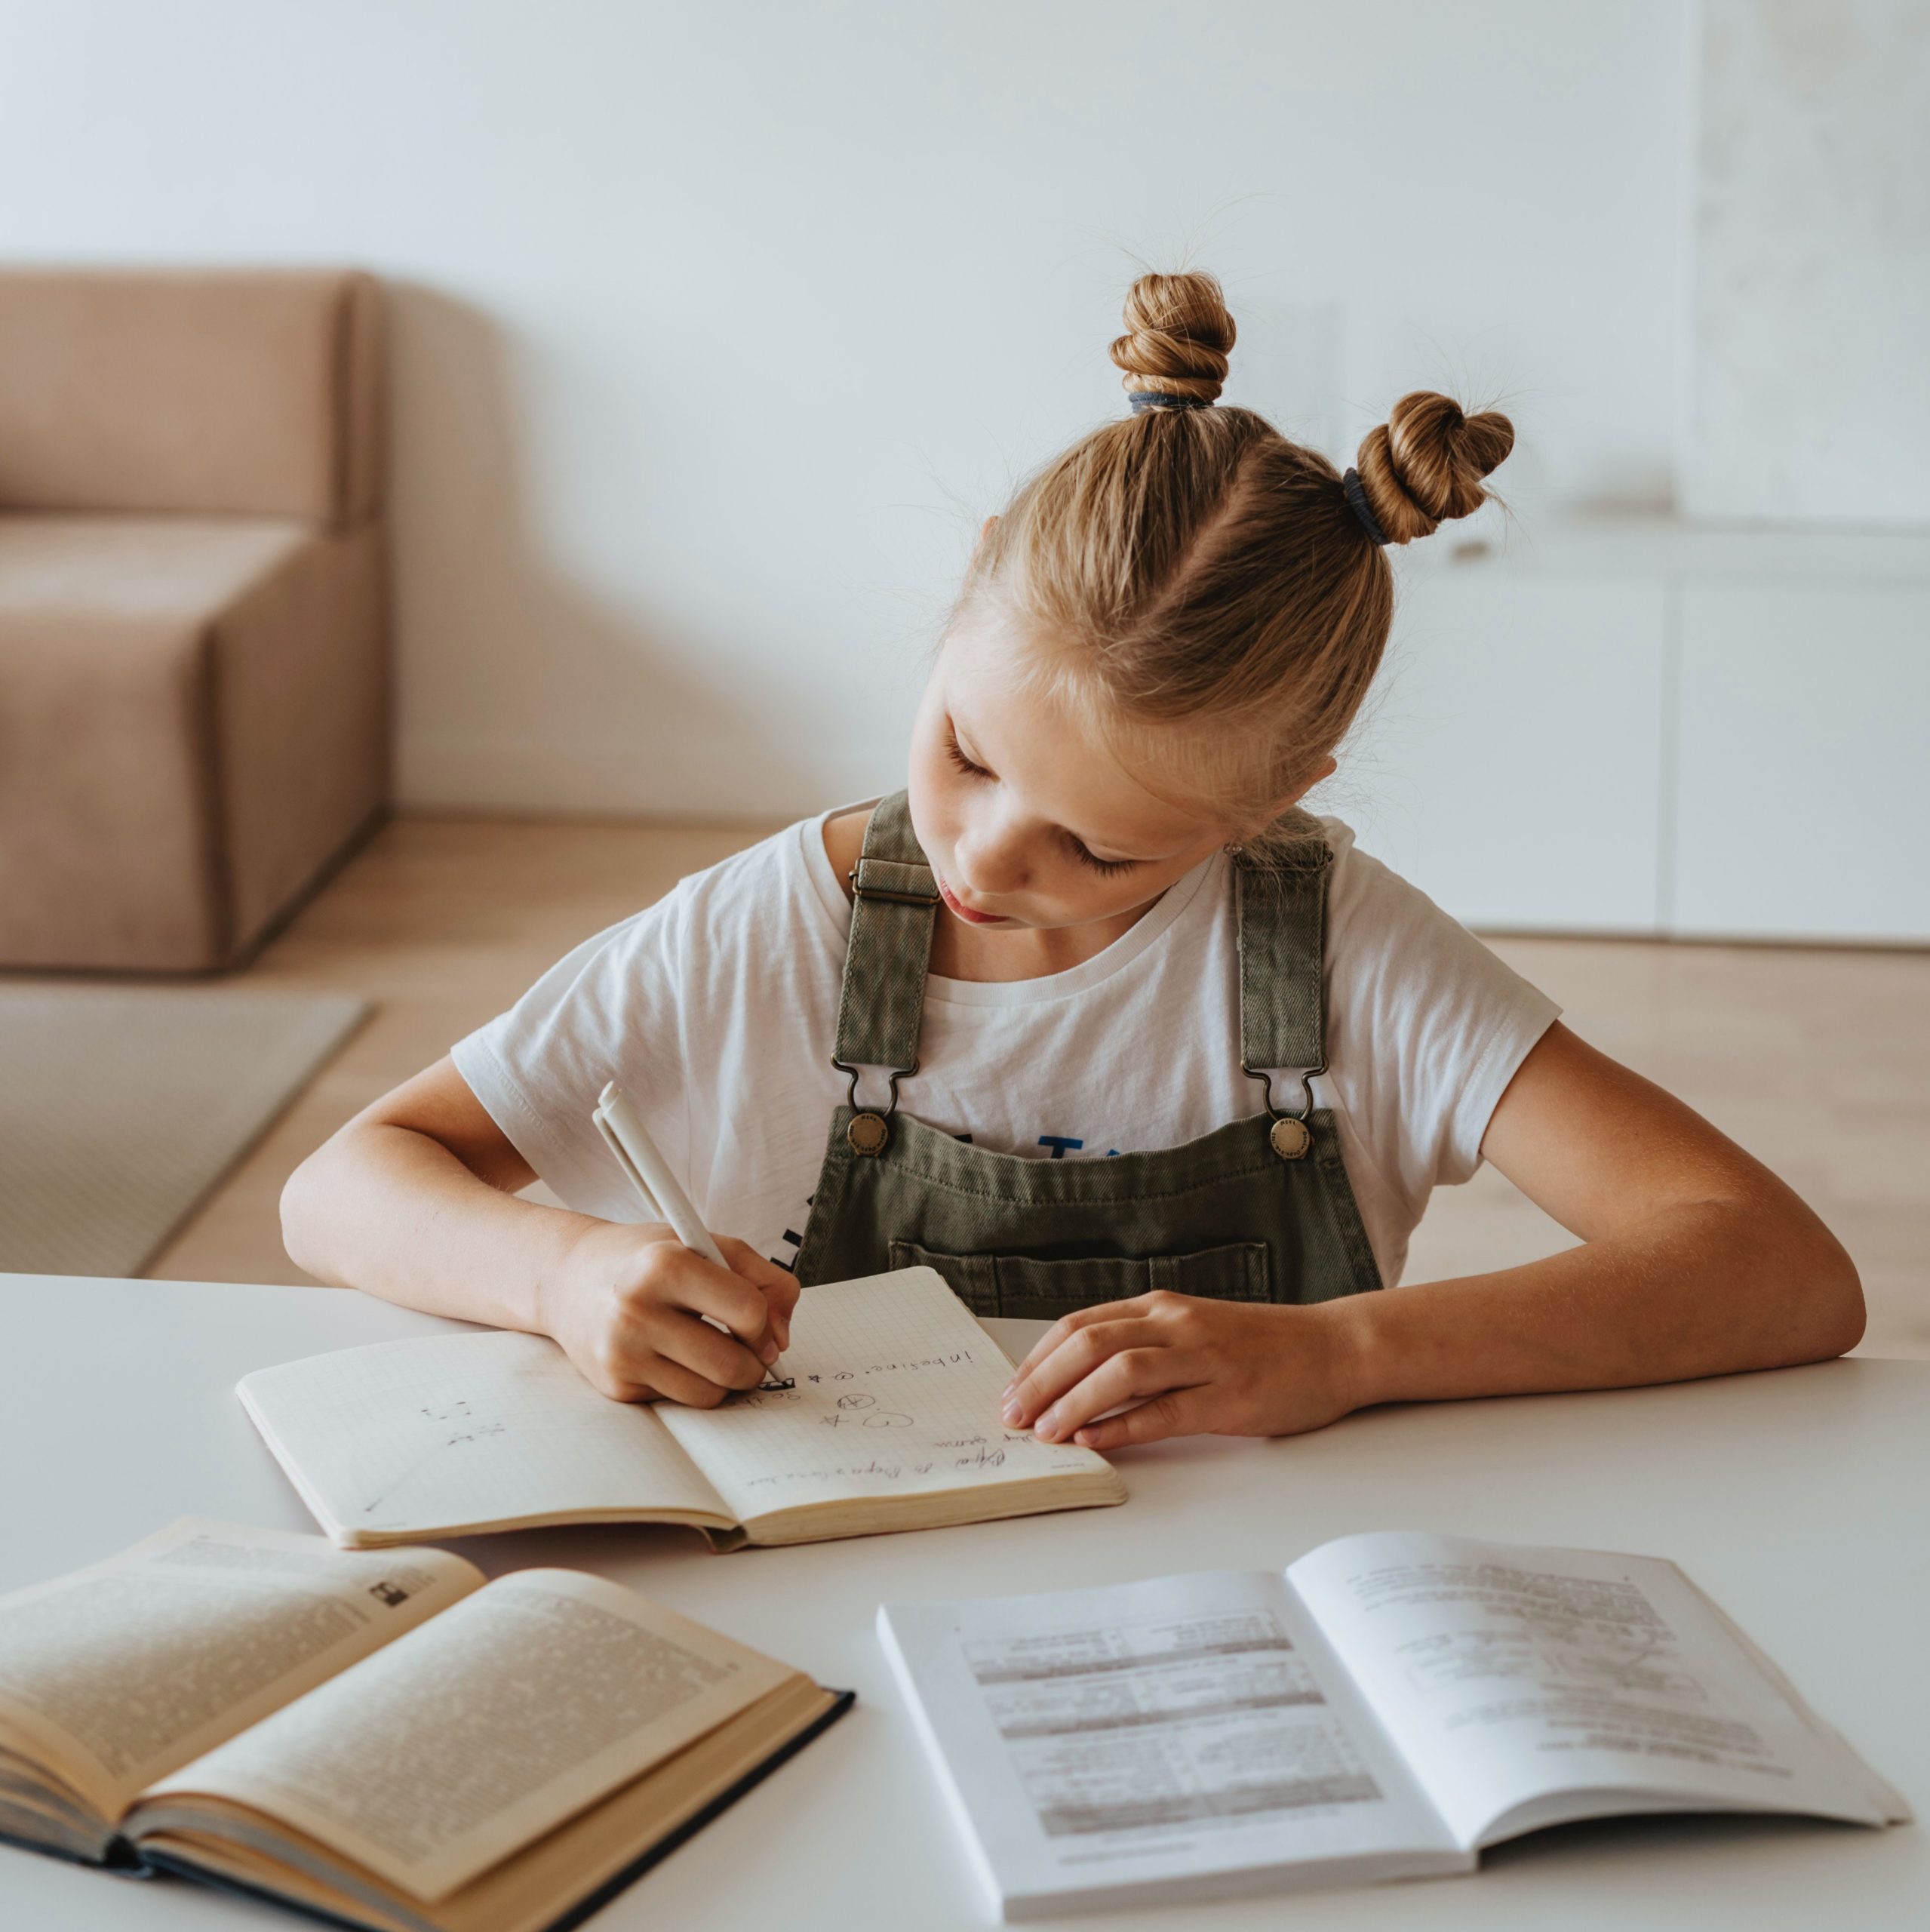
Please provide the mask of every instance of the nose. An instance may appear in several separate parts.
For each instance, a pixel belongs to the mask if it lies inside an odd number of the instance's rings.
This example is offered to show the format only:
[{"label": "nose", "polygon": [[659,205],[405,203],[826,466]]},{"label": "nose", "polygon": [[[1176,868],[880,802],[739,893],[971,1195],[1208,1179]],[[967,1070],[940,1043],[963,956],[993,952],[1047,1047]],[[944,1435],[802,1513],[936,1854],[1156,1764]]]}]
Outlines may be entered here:
[{"label": "nose", "polygon": [[954,884],[970,896],[999,897],[1022,891],[1028,881],[1030,869],[1023,830],[1000,817],[967,829],[955,844],[954,857],[960,876]]}]

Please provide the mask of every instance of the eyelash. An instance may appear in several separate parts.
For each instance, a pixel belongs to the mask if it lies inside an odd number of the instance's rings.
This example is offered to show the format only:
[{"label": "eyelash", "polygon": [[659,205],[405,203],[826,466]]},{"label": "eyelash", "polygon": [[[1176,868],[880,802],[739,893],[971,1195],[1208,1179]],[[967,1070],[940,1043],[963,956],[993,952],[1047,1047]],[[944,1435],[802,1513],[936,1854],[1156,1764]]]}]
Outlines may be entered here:
[{"label": "eyelash", "polygon": [[[1134,869],[1140,862],[1135,860],[1106,861],[1096,857],[1081,842],[1068,836],[1068,843],[1077,860],[1086,868],[1102,875],[1117,875]],[[962,774],[979,778],[989,778],[993,774],[967,757],[958,743],[954,729],[948,726],[945,735],[945,749],[949,759]]]},{"label": "eyelash", "polygon": [[1072,840],[1071,844],[1075,856],[1083,865],[1096,872],[1105,875],[1116,875],[1133,869],[1139,862],[1132,860],[1105,861],[1096,857],[1077,840]]},{"label": "eyelash", "polygon": [[946,749],[950,759],[962,774],[976,777],[988,778],[992,775],[984,768],[974,763],[964,755],[958,743],[954,729],[948,725],[946,732]]}]

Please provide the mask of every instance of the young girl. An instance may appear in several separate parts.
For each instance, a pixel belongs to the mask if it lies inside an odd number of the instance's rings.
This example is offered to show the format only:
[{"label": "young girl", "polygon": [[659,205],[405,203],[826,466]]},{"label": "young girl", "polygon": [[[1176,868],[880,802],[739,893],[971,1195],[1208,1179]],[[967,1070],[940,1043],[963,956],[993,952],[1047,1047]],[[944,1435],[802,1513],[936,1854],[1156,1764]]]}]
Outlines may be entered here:
[{"label": "young girl", "polygon": [[[1142,277],[1112,351],[1132,405],[1039,472],[982,534],[914,724],[905,792],[806,821],[680,884],[664,901],[577,947],[507,1012],[350,1122],[292,1178],[283,1205],[290,1254],[315,1275],[453,1316],[549,1334],[607,1395],[709,1404],[754,1383],[784,1343],[799,1287],[929,1262],[978,1312],[1052,1319],[1010,1388],[1006,1422],[1105,1450],[1185,1432],[1284,1434],[1381,1402],[1624,1385],[1799,1362],[1842,1352],[1862,1331],[1860,1284],[1844,1251],[1787,1186],[1687,1108],[1567,1032],[1550,1002],[1300,798],[1327,774],[1382,655],[1392,605],[1384,550],[1474,511],[1513,441],[1508,421],[1424,392],[1403,398],[1345,476],[1248,411],[1216,405],[1235,329],[1209,275]],[[1485,1157],[1583,1244],[1532,1265],[1391,1291],[1432,1188],[1467,1180]],[[740,1229],[719,1270],[637,1211],[590,1118],[606,1080],[623,1085],[711,1226]],[[538,1175],[569,1205],[559,1210],[515,1198]]]}]

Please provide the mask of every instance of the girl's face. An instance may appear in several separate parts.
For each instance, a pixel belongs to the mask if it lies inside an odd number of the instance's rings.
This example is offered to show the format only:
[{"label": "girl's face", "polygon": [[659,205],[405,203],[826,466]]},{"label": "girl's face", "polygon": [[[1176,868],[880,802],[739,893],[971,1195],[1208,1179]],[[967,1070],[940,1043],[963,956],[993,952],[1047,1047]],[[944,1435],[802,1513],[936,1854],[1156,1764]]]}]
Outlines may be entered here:
[{"label": "girl's face", "polygon": [[914,729],[908,780],[912,823],[951,913],[976,927],[1065,928],[1116,919],[1145,907],[1210,854],[1237,836],[1234,827],[1156,797],[1132,778],[1072,709],[1023,678],[1028,641],[1011,620],[982,607],[962,617],[948,638],[933,669]]}]

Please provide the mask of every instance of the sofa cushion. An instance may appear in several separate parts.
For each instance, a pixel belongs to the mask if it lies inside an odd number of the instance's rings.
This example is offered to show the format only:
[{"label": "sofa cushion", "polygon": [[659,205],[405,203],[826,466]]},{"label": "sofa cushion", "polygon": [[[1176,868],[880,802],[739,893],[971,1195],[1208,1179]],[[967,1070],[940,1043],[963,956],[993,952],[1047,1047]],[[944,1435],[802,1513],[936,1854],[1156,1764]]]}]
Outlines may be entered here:
[{"label": "sofa cushion", "polygon": [[[306,524],[284,521],[0,515],[0,957],[11,966],[193,970],[223,964],[238,937],[223,833],[220,694],[223,622],[262,600],[322,539]],[[272,654],[243,637],[256,657]]]},{"label": "sofa cushion", "polygon": [[0,270],[0,509],[306,516],[345,527],[375,514],[380,479],[378,285],[366,274],[331,271],[107,271],[65,269]]}]

